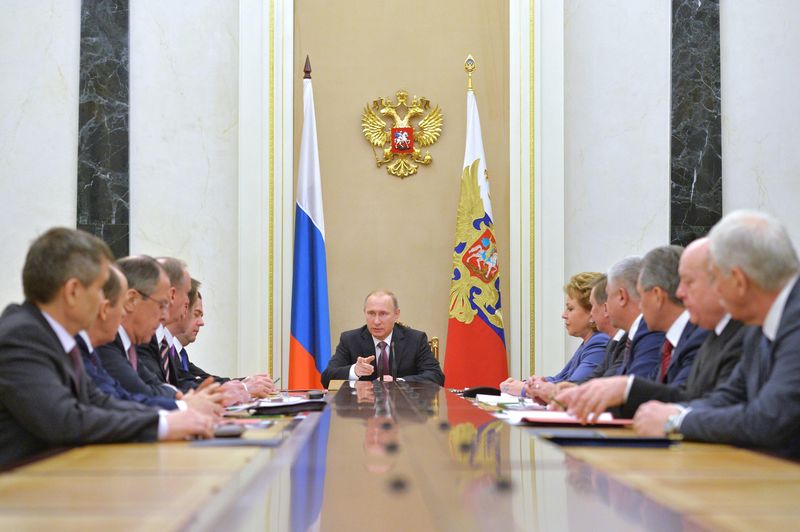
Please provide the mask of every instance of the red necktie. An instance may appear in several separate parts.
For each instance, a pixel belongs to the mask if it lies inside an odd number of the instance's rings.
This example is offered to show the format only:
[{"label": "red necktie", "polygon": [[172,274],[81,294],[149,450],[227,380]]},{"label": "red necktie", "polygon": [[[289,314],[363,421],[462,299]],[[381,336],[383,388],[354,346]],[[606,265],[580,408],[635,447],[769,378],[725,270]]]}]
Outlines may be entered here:
[{"label": "red necktie", "polygon": [[660,382],[665,382],[665,379],[670,362],[673,349],[673,347],[669,340],[665,340],[664,344],[662,345],[661,356]]},{"label": "red necktie", "polygon": [[135,347],[131,345],[128,350],[128,358],[131,365],[134,371],[138,371],[138,359]]},{"label": "red necktie", "polygon": [[76,344],[68,353],[71,359],[76,383],[76,393],[80,388],[80,384],[82,369],[82,364],[81,357],[79,349]]},{"label": "red necktie", "polygon": [[389,364],[388,357],[386,353],[387,343],[382,341],[377,344],[380,349],[380,362],[382,369],[382,375],[390,375]]}]

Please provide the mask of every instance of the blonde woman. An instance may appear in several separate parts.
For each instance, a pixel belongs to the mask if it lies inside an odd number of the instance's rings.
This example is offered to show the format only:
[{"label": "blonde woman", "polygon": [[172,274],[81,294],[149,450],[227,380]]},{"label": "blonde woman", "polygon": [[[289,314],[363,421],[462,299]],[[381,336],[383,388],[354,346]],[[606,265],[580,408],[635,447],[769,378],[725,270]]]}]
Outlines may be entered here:
[{"label": "blonde woman", "polygon": [[571,277],[568,284],[564,288],[565,296],[565,308],[562,314],[566,330],[570,336],[581,338],[583,341],[564,368],[556,375],[549,377],[532,376],[524,382],[510,378],[502,382],[500,387],[503,392],[524,397],[531,395],[545,404],[556,391],[556,383],[564,381],[579,381],[588,377],[603,360],[609,336],[599,331],[591,316],[590,295],[593,283],[604,275],[598,272],[582,272]]}]

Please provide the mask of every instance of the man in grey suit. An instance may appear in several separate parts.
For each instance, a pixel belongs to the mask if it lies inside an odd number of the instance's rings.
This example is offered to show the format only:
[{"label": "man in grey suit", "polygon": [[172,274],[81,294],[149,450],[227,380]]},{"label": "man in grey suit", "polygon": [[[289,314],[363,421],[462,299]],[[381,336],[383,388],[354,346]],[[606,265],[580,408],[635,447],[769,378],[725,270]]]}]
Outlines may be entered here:
[{"label": "man in grey suit", "polygon": [[643,404],[635,416],[634,425],[637,432],[644,435],[683,434],[687,439],[723,443],[768,450],[784,456],[800,457],[800,340],[800,286],[797,282],[800,263],[785,228],[773,217],[759,212],[736,211],[723,218],[709,233],[714,288],[733,317],[747,324],[760,326],[749,330],[745,337],[742,358],[728,380],[707,396],[684,405],[669,403],[651,402]]},{"label": "man in grey suit", "polygon": [[117,400],[100,392],[86,375],[74,336],[91,325],[97,314],[103,295],[102,288],[108,277],[111,252],[103,242],[87,233],[65,228],[56,228],[48,231],[34,241],[27,255],[23,270],[23,285],[26,301],[23,305],[9,305],[0,318],[0,467],[7,466],[52,448],[93,443],[177,439],[192,435],[211,435],[212,418],[192,411],[168,413],[137,403]]},{"label": "man in grey suit", "polygon": [[331,380],[373,380],[377,377],[387,380],[395,379],[418,382],[433,382],[442,386],[445,380],[438,361],[434,358],[425,333],[396,323],[400,313],[396,296],[389,291],[379,290],[368,295],[364,303],[364,310],[366,325],[360,328],[342,333],[339,344],[334,355],[322,375],[322,384],[327,388]]}]

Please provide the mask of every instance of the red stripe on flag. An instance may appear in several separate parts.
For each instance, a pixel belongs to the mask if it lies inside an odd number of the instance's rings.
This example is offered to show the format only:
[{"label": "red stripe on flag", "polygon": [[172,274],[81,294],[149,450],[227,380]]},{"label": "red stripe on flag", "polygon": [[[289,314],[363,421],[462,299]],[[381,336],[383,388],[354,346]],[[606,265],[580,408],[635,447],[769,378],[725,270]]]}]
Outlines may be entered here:
[{"label": "red stripe on flag", "polygon": [[316,367],[314,358],[294,337],[290,337],[289,376],[289,389],[322,389],[321,375]]},{"label": "red stripe on flag", "polygon": [[505,346],[497,333],[477,316],[470,324],[465,324],[453,318],[449,319],[445,365],[446,382],[449,387],[464,388],[478,386],[486,386],[499,387],[500,383],[508,377],[508,370]]}]

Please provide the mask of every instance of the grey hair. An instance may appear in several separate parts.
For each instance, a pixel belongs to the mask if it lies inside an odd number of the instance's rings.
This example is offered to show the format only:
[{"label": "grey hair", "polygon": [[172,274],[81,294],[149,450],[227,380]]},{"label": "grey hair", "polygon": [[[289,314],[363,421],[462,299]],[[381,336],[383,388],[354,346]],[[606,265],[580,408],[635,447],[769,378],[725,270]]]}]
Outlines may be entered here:
[{"label": "grey hair", "polygon": [[128,282],[129,288],[135,290],[148,297],[154,292],[160,277],[163,270],[161,266],[156,260],[149,256],[143,255],[128,257],[121,259],[117,262],[117,267],[125,276]]},{"label": "grey hair", "polygon": [[642,265],[642,261],[641,257],[635,256],[629,256],[617,262],[608,270],[607,277],[609,285],[615,281],[619,281],[629,294],[629,297],[635,301],[639,301],[639,296],[636,287]]},{"label": "grey hair", "polygon": [[170,285],[177,288],[183,280],[185,271],[187,266],[185,262],[179,259],[171,257],[158,257],[156,259],[166,273],[170,281]]},{"label": "grey hair", "polygon": [[785,227],[773,216],[757,211],[739,210],[728,214],[714,226],[709,234],[711,256],[718,268],[726,275],[735,267],[739,267],[752,281],[764,290],[776,290],[782,287],[800,268],[798,257]]},{"label": "grey hair", "polygon": [[676,294],[680,279],[678,271],[680,258],[684,250],[683,246],[669,245],[654,248],[645,255],[642,261],[642,267],[639,278],[639,283],[644,290],[650,290],[657,286],[664,290],[672,302],[682,306],[682,302]]}]

